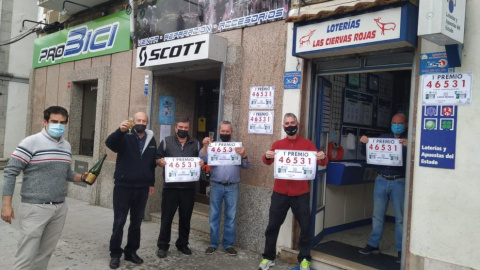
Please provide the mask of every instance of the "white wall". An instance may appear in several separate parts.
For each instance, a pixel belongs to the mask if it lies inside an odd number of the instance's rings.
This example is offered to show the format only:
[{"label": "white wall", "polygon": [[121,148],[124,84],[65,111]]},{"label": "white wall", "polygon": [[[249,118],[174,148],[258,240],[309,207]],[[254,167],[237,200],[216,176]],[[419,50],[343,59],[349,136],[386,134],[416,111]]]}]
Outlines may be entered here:
[{"label": "white wall", "polygon": [[[480,253],[479,249],[480,237],[480,168],[478,158],[480,151],[480,122],[477,118],[480,114],[480,69],[478,63],[480,38],[478,26],[480,22],[480,18],[477,13],[480,7],[480,1],[467,1],[465,40],[462,56],[462,67],[456,68],[456,72],[473,72],[473,78],[472,101],[470,106],[462,106],[458,108],[457,122],[455,166],[453,170],[422,167],[418,166],[420,148],[420,126],[417,127],[413,187],[410,253],[425,257],[424,269],[460,269],[459,266],[480,269]],[[423,39],[421,50],[425,52],[443,51],[444,47],[439,47]],[[418,98],[417,123],[421,123],[421,87]]]},{"label": "white wall", "polygon": [[11,82],[10,81],[8,90],[7,113],[5,134],[4,149],[3,156],[6,157],[10,157],[10,156],[18,144],[22,139],[26,137],[26,131],[27,111],[29,86],[28,84]]},{"label": "white wall", "polygon": [[[9,157],[18,144],[26,135],[26,127],[27,111],[29,84],[9,81],[6,117],[6,123],[4,143],[3,157]],[[16,78],[29,78],[32,68],[33,44],[37,34],[32,34],[17,42],[10,45],[8,72]],[[13,2],[11,37],[15,37],[22,33],[19,32],[23,19],[33,20],[37,20],[38,14],[37,0],[23,0]],[[35,25],[26,21],[25,26],[29,29]]]}]

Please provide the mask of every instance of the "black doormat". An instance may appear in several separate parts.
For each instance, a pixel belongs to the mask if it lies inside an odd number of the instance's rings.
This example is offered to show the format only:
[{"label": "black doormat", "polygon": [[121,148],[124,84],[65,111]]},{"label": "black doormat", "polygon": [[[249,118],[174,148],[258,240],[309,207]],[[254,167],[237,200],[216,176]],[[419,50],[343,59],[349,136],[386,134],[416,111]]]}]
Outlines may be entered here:
[{"label": "black doormat", "polygon": [[400,270],[400,264],[396,263],[396,257],[380,253],[378,254],[363,255],[357,252],[362,248],[354,246],[335,241],[330,241],[323,243],[321,243],[314,247],[313,250],[327,254],[347,260],[381,270]]}]

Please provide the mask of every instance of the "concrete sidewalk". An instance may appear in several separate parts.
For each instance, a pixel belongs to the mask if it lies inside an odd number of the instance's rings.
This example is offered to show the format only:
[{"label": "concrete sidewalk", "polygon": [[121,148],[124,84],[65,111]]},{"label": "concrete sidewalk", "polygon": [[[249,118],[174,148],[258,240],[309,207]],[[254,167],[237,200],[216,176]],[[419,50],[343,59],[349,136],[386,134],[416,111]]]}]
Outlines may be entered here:
[{"label": "concrete sidewalk", "polygon": [[[64,230],[56,249],[50,260],[48,269],[58,270],[63,269],[76,270],[109,269],[109,242],[113,221],[113,210],[90,205],[78,200],[67,198],[69,209]],[[214,255],[205,255],[204,251],[208,245],[208,240],[196,235],[192,232],[190,238],[190,247],[194,253],[190,256],[184,255],[175,249],[174,242],[177,237],[176,231],[172,233],[171,247],[166,258],[160,260],[156,255],[157,250],[156,243],[159,231],[159,224],[152,222],[143,222],[142,227],[142,233],[141,246],[137,254],[146,262],[142,265],[136,265],[121,259],[120,269],[136,269],[140,270],[151,269],[189,269],[230,269],[234,270],[257,269],[262,258],[260,254],[237,248],[238,256],[229,256],[222,250],[218,250]],[[0,220],[0,270],[7,270],[12,269],[12,264],[19,235],[17,218],[11,225]],[[14,210],[18,209],[20,198],[19,194],[21,185],[17,180],[14,198]],[[297,266],[277,260],[274,269],[290,269]],[[123,245],[125,245],[128,228],[128,221],[124,231],[124,238]],[[3,182],[3,171],[0,177]]]}]

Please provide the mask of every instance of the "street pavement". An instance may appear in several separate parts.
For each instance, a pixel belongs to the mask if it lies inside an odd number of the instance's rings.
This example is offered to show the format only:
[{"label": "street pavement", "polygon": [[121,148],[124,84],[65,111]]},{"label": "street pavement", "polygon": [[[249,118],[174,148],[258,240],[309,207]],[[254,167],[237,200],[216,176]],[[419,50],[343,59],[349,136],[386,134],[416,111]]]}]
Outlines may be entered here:
[{"label": "street pavement", "polygon": [[[48,269],[57,270],[76,270],[109,269],[109,242],[113,221],[113,213],[111,209],[94,206],[72,198],[66,198],[69,208],[64,230],[55,250],[49,262]],[[190,244],[193,254],[188,256],[176,250],[174,243],[178,236],[175,230],[172,233],[172,242],[166,258],[160,260],[156,255],[157,250],[156,243],[159,231],[159,224],[145,221],[142,225],[141,246],[137,253],[145,262],[141,265],[136,265],[121,258],[120,269],[148,270],[153,269],[172,269],[179,270],[202,269],[225,269],[232,270],[257,269],[262,258],[261,254],[237,248],[238,256],[230,256],[220,249],[213,255],[205,255],[204,251],[208,245],[208,239],[203,238],[192,231],[190,235]],[[18,218],[13,221],[11,225],[0,220],[0,270],[8,270],[12,269],[13,258],[16,251],[17,242],[19,238],[19,223]],[[20,198],[21,179],[18,177],[13,200],[14,210],[18,209]],[[276,259],[274,269],[290,269],[296,266]],[[123,246],[125,245],[128,228],[128,220],[124,230]],[[3,184],[3,171],[0,171],[0,178]],[[176,225],[171,227],[176,230]],[[0,192],[2,188],[0,184]]]}]

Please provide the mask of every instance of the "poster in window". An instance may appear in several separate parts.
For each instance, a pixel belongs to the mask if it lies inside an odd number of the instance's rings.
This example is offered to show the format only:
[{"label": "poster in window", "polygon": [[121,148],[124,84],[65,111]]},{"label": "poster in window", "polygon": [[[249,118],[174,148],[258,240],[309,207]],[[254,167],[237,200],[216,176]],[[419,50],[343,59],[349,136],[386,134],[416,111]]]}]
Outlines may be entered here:
[{"label": "poster in window", "polygon": [[360,74],[358,73],[354,74],[348,74],[347,77],[347,86],[355,88],[359,88],[360,86]]},{"label": "poster in window", "polygon": [[174,123],[175,107],[175,97],[161,95],[159,98],[159,124],[168,125],[173,125]]}]

